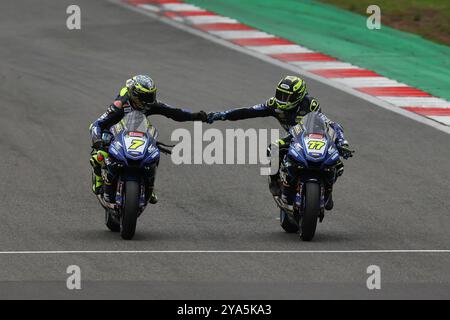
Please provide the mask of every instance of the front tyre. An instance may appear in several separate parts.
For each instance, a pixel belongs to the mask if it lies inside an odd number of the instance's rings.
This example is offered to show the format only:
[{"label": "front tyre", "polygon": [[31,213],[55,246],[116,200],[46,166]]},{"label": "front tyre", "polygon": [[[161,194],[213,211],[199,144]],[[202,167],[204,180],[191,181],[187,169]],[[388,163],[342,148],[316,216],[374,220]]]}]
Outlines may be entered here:
[{"label": "front tyre", "polygon": [[303,215],[301,221],[301,230],[300,236],[303,241],[311,241],[315,235],[317,224],[318,219],[320,211],[320,184],[313,182],[307,182],[305,185],[305,207]]},{"label": "front tyre", "polygon": [[125,191],[124,193],[125,197],[123,207],[121,222],[121,237],[125,240],[130,240],[134,237],[136,229],[137,220],[139,212],[140,188],[140,184],[136,181],[125,181]]}]

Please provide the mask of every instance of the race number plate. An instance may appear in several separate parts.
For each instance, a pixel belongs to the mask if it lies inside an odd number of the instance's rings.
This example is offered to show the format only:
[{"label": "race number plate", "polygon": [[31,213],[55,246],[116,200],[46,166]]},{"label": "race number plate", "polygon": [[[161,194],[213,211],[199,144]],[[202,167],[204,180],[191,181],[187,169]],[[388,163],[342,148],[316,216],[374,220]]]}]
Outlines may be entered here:
[{"label": "race number plate", "polygon": [[134,137],[128,134],[125,138],[125,146],[128,153],[135,154],[143,154],[145,150],[146,142],[147,142],[145,137]]},{"label": "race number plate", "polygon": [[304,141],[307,151],[308,154],[319,156],[323,156],[325,152],[325,148],[327,144],[327,139],[325,138],[315,138],[305,137]]}]

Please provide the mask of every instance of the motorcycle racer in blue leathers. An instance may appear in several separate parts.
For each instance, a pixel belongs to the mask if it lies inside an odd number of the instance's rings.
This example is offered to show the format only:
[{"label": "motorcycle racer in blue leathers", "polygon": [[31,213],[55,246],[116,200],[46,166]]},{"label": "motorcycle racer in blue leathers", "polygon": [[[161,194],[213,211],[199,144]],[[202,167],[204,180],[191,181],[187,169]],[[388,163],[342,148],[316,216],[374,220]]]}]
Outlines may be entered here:
[{"label": "motorcycle racer in blue leathers", "polygon": [[[275,117],[287,132],[294,126],[300,123],[305,115],[311,112],[319,112],[326,123],[335,131],[336,137],[336,144],[343,158],[351,157],[352,153],[348,147],[348,143],[344,136],[343,128],[337,123],[330,120],[323,114],[319,103],[315,98],[308,95],[305,81],[297,76],[286,76],[277,84],[275,96],[263,103],[250,107],[240,108],[219,112],[213,112],[208,114],[207,122],[212,123],[219,120],[228,120],[233,121],[253,118],[266,117]],[[281,193],[281,197],[287,208],[292,207],[295,193],[292,189],[297,178],[288,174],[284,175],[281,191],[278,185],[279,171],[270,177],[270,190],[273,195],[278,195]],[[278,141],[279,153],[279,160],[283,161],[287,153],[291,138],[288,134],[286,137]],[[332,192],[333,182],[326,187],[326,210],[332,210],[334,203],[332,197]],[[343,171],[342,161],[337,175],[342,175]],[[294,171],[286,168],[288,173]]]},{"label": "motorcycle racer in blue leathers", "polygon": [[[110,127],[121,121],[126,114],[134,110],[142,111],[146,116],[155,115],[162,115],[177,121],[207,121],[207,114],[203,111],[192,113],[190,110],[178,109],[156,100],[156,93],[157,89],[153,80],[148,75],[138,75],[126,81],[126,86],[121,89],[115,100],[104,114],[93,123],[90,128],[93,150],[90,162],[93,168],[93,185],[92,189],[95,194],[99,194],[103,191],[105,200],[112,199],[114,190],[111,186],[115,177],[112,172],[108,172],[107,177],[101,177],[101,169],[105,159],[108,157],[107,150],[109,144],[104,138],[105,131],[108,134]],[[148,188],[149,192],[148,199],[149,203],[157,203],[157,197],[154,191],[154,181],[148,181]]]}]

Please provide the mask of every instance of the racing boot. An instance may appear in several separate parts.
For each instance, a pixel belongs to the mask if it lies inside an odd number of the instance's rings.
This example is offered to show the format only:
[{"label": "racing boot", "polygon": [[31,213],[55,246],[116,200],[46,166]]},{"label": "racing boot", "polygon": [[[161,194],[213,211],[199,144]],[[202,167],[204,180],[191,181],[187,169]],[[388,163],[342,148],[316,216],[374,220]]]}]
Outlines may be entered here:
[{"label": "racing boot", "polygon": [[115,202],[115,191],[111,183],[109,183],[106,181],[105,180],[104,188],[104,192],[103,197],[106,202],[110,204],[114,204]]},{"label": "racing boot", "polygon": [[92,185],[92,190],[95,195],[98,195],[102,194],[103,190],[103,180],[101,176],[102,175],[98,175],[94,172],[93,171],[92,177],[92,181],[93,187]]},{"label": "racing boot", "polygon": [[270,175],[269,178],[269,189],[272,195],[275,196],[280,196],[281,194],[281,189],[279,183],[279,175],[277,174],[275,175]]},{"label": "racing boot", "polygon": [[292,212],[293,210],[293,205],[296,192],[295,189],[288,185],[284,184],[283,183],[281,190],[281,200],[285,209],[288,211]]},{"label": "racing boot", "polygon": [[152,204],[156,204],[158,202],[158,198],[155,192],[153,191],[155,190],[152,190],[149,198],[149,203]]},{"label": "racing boot", "polygon": [[91,154],[90,163],[93,168],[92,179],[92,190],[94,194],[98,195],[102,193],[103,189],[103,185],[104,185],[102,176],[101,175],[101,169],[104,162],[104,159],[105,155],[103,152],[99,151],[95,151]]},{"label": "racing boot", "polygon": [[153,185],[151,185],[146,188],[146,198],[148,203],[152,204],[156,204],[158,202],[158,198],[154,190],[154,189]]},{"label": "racing boot", "polygon": [[334,203],[332,195],[332,187],[330,187],[325,190],[325,209],[329,211],[333,209],[334,205]]},{"label": "racing boot", "polygon": [[158,198],[154,190],[155,181],[156,177],[156,168],[158,167],[154,167],[151,171],[148,172],[145,180],[146,186],[146,197],[147,201],[151,204],[155,204],[158,202]]}]

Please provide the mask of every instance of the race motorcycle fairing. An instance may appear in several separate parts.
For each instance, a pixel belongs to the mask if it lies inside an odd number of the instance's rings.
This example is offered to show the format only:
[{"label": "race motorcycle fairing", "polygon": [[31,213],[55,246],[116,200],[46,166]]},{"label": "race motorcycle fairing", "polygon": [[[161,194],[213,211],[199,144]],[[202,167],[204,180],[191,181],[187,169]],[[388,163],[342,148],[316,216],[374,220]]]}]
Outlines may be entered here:
[{"label": "race motorcycle fairing", "polygon": [[312,240],[315,233],[318,219],[321,223],[324,217],[325,208],[325,186],[331,185],[335,182],[338,173],[337,168],[342,163],[340,159],[339,151],[335,143],[336,138],[336,134],[332,127],[329,125],[322,114],[313,111],[303,118],[302,123],[297,125],[290,130],[292,137],[288,153],[282,164],[280,172],[281,180],[285,179],[287,174],[293,174],[286,172],[289,170],[294,171],[297,181],[295,185],[297,192],[295,198],[293,211],[288,211],[278,195],[274,197],[275,201],[280,208],[280,220],[282,228],[286,231],[292,233],[300,231],[301,238],[306,241]]},{"label": "race motorcycle fairing", "polygon": [[105,165],[102,169],[103,180],[107,182],[107,177],[116,177],[110,182],[115,192],[115,198],[105,201],[103,194],[97,196],[106,211],[106,225],[110,230],[121,233],[122,238],[129,240],[133,238],[136,228],[137,219],[146,208],[151,190],[155,176],[155,172],[159,163],[161,151],[170,154],[170,150],[164,148],[164,144],[157,142],[158,132],[151,124],[145,115],[139,111],[133,111],[126,114],[124,118],[110,129],[108,156],[105,160]]}]

